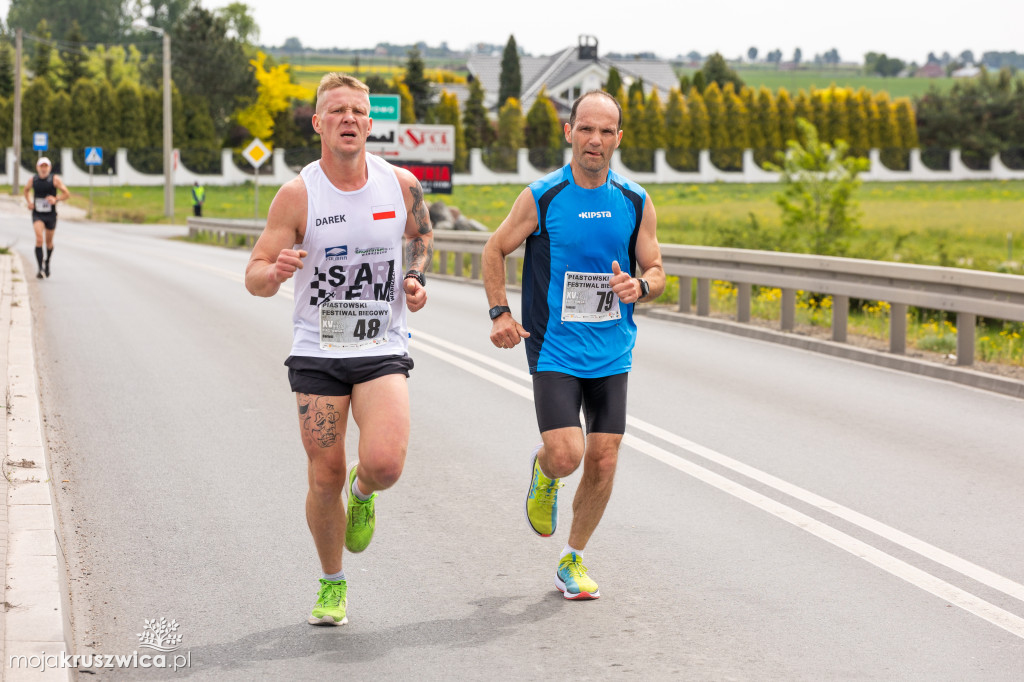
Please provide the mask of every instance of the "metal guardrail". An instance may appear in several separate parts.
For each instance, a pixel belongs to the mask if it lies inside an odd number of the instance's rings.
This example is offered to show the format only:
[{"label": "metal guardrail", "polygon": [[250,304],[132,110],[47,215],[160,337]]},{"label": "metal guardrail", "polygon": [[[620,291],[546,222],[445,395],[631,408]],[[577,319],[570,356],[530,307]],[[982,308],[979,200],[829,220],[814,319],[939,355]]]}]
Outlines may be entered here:
[{"label": "metal guardrail", "polygon": [[[890,353],[901,354],[906,352],[907,308],[913,306],[955,314],[957,333],[957,365],[973,365],[977,317],[1024,322],[1024,276],[950,268],[833,257],[724,248],[662,244],[661,249],[666,274],[679,277],[678,311],[690,314],[695,299],[697,317],[710,315],[711,281],[720,280],[737,284],[737,322],[750,323],[752,286],[774,286],[782,290],[780,324],[782,332],[795,329],[797,290],[832,296],[832,341],[846,342],[850,298],[888,302],[890,306]],[[490,233],[444,230],[434,230],[434,247],[438,262],[437,273],[476,279],[481,278],[481,254]],[[261,221],[231,221],[189,218],[190,235],[204,235],[218,243],[251,246],[262,231]],[[518,284],[522,247],[508,257],[506,265],[508,284]]]}]

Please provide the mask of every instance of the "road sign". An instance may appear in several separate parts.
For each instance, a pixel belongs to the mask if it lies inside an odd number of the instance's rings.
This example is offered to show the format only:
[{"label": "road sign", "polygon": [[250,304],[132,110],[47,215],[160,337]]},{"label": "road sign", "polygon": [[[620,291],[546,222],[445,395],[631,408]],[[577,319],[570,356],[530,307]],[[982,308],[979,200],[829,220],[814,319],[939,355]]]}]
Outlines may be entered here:
[{"label": "road sign", "polygon": [[101,147],[85,147],[85,164],[88,166],[95,166],[102,165],[103,161],[103,151]]},{"label": "road sign", "polygon": [[400,107],[401,101],[399,95],[373,95],[369,95],[370,101],[370,116],[374,121],[375,126],[379,122],[389,121],[396,123],[400,121]]},{"label": "road sign", "polygon": [[47,151],[48,147],[48,133],[44,132],[33,132],[33,147],[34,151]]},{"label": "road sign", "polygon": [[249,161],[252,166],[257,169],[265,163],[270,158],[271,152],[259,138],[254,138],[252,142],[243,150],[242,154],[245,159]]}]

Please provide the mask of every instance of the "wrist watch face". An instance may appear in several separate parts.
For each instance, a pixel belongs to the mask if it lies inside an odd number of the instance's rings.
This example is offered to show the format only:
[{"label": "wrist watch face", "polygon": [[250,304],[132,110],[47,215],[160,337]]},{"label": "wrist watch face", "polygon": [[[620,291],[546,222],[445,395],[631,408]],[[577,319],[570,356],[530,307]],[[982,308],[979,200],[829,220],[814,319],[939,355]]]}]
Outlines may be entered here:
[{"label": "wrist watch face", "polygon": [[502,314],[506,312],[512,312],[508,306],[495,306],[489,310],[489,315],[490,319],[494,320]]}]

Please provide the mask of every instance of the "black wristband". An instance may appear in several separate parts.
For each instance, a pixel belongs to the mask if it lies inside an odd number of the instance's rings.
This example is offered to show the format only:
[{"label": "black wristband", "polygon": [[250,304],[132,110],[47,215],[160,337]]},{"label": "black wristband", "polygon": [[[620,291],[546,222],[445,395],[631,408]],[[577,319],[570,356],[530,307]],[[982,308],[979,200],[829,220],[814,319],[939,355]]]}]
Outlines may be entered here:
[{"label": "black wristband", "polygon": [[420,284],[420,285],[425,287],[425,278],[424,274],[420,271],[413,269],[411,269],[405,274],[404,279],[415,278]]}]

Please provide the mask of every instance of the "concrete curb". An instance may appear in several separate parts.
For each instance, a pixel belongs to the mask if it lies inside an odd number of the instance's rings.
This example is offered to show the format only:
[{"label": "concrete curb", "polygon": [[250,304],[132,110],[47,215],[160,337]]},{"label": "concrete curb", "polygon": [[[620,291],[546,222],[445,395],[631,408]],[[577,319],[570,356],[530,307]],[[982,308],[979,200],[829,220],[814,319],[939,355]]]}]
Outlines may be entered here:
[{"label": "concrete curb", "polygon": [[1024,382],[1013,379],[966,368],[948,366],[922,360],[854,346],[842,343],[768,329],[747,324],[654,308],[638,308],[638,314],[658,319],[687,324],[764,341],[772,342],[832,356],[961,384],[1018,398],[1024,398]]},{"label": "concrete curb", "polygon": [[9,605],[3,615],[2,667],[4,680],[72,680],[74,673],[72,669],[29,667],[11,667],[12,657],[49,657],[71,652],[72,635],[65,560],[61,543],[42,425],[34,351],[31,312],[24,263],[16,255],[2,258],[3,295],[0,304],[0,323],[8,322],[7,346],[6,455],[3,462],[6,489],[6,565],[5,599]]}]

